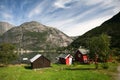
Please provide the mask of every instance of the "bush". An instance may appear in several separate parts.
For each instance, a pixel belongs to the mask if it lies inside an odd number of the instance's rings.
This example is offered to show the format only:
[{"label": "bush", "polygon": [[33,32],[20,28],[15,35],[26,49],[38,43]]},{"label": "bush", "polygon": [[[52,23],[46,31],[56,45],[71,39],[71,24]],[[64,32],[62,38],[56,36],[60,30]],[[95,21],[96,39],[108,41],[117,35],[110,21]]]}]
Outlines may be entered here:
[{"label": "bush", "polygon": [[108,69],[109,67],[108,63],[103,63],[102,66],[103,69]]}]

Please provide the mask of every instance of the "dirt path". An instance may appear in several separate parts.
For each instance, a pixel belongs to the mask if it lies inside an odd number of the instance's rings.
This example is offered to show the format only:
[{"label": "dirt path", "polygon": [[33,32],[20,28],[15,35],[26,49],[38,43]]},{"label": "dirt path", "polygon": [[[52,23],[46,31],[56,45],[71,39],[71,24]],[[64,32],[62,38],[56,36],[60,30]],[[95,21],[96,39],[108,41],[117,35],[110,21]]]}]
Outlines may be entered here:
[{"label": "dirt path", "polygon": [[118,72],[113,76],[115,76],[115,80],[120,80],[120,64],[117,69]]}]

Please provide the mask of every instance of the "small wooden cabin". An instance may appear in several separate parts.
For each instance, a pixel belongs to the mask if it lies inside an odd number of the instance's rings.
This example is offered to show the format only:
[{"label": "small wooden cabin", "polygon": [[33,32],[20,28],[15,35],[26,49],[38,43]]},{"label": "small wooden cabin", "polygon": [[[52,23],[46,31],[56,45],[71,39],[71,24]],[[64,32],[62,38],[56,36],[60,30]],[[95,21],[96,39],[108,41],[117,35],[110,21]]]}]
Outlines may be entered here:
[{"label": "small wooden cabin", "polygon": [[88,53],[89,51],[85,49],[78,49],[75,54],[75,61],[79,61],[81,63],[88,63],[89,62],[88,57]]},{"label": "small wooden cabin", "polygon": [[69,54],[60,54],[58,57],[58,59],[59,63],[69,65],[73,64],[72,63],[72,59],[73,57]]},{"label": "small wooden cabin", "polygon": [[33,69],[39,68],[50,67],[50,60],[47,59],[47,58],[40,54],[35,55],[31,60],[30,58],[30,61],[32,70]]}]

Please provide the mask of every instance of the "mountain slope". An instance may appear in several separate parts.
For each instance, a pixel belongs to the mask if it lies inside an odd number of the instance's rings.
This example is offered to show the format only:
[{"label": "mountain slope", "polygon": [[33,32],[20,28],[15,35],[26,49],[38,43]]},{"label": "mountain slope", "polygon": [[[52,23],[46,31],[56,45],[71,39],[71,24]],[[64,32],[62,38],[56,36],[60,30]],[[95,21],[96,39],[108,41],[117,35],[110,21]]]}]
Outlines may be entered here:
[{"label": "mountain slope", "polygon": [[13,27],[14,27],[14,26],[6,22],[0,22],[0,35],[1,35]]},{"label": "mountain slope", "polygon": [[60,47],[64,47],[70,44],[73,40],[69,37],[60,31],[54,28],[50,27],[48,27],[37,22],[33,21],[32,22],[28,22],[24,23],[21,25],[17,27],[15,27],[11,29],[4,34],[3,34],[2,38],[2,42],[6,42],[16,44],[18,48],[19,47],[20,49],[20,47],[24,49],[35,50],[48,49],[52,49]]},{"label": "mountain slope", "polygon": [[89,39],[91,37],[97,36],[103,33],[104,33],[110,36],[111,38],[111,47],[118,48],[120,48],[120,12],[114,16],[110,19],[104,22],[102,25],[95,28],[89,31],[83,35],[78,37],[75,41],[73,41],[69,47],[72,47],[77,48],[81,46],[85,46],[86,43]]}]

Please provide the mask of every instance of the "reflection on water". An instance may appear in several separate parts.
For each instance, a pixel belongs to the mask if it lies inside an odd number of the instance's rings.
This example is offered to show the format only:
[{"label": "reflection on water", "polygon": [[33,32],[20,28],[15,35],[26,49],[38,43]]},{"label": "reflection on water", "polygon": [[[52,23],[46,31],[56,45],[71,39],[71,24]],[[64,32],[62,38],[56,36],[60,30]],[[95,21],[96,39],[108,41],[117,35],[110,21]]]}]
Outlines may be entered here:
[{"label": "reflection on water", "polygon": [[[61,52],[55,53],[57,52],[33,52],[31,53],[25,53],[19,56],[20,61],[23,63],[29,63],[29,61],[32,57],[33,57],[37,54],[41,54],[51,61],[53,63],[57,62],[56,61],[56,57],[60,56],[58,55],[62,53]],[[22,59],[26,59],[27,57],[28,60],[24,60]]]}]

